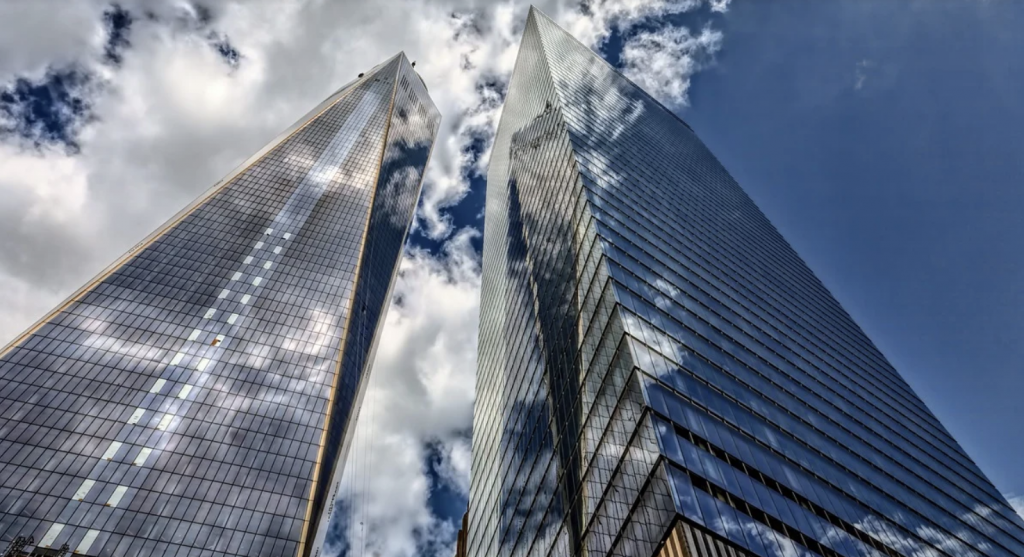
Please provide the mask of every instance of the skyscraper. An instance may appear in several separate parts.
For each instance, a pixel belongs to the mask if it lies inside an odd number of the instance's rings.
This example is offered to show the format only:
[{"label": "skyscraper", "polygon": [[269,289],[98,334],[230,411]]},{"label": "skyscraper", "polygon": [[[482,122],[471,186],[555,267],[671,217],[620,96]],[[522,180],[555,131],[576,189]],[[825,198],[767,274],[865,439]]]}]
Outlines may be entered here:
[{"label": "skyscraper", "polygon": [[673,557],[778,556],[1024,556],[1024,524],[989,481],[686,124],[537,11],[530,11],[488,169],[477,401],[475,409],[469,535],[470,557],[517,555]]},{"label": "skyscraper", "polygon": [[335,468],[343,461],[397,268],[440,119],[423,83],[403,53],[397,55],[346,85],[90,282],[0,353],[0,551],[21,536],[44,552],[60,550],[95,556],[318,556],[340,475]]}]

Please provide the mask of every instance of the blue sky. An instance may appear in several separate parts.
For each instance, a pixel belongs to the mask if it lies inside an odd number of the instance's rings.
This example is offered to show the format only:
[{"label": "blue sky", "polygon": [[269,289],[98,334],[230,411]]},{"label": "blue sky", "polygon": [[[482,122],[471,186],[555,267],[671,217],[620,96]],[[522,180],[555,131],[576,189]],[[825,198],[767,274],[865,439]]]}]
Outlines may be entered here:
[{"label": "blue sky", "polygon": [[718,22],[726,38],[717,67],[696,76],[690,92],[692,105],[684,117],[963,446],[1004,493],[1024,494],[1024,421],[1019,419],[1024,382],[1024,187],[1024,108],[1019,97],[1024,88],[1024,4],[1013,2],[737,2]]},{"label": "blue sky", "polygon": [[[169,2],[91,0],[70,4],[55,18],[45,2],[0,4],[0,214],[0,334],[10,338],[339,86],[401,49],[418,65],[444,120],[376,363],[368,397],[380,408],[356,442],[368,455],[351,469],[350,508],[371,533],[363,540],[382,556],[447,555],[466,500],[485,183],[480,176],[528,5],[461,0],[293,1],[176,0]],[[576,0],[540,0],[540,7],[616,65],[630,65],[623,51],[643,34],[682,28],[709,41],[676,43],[675,66],[627,67],[632,77],[673,94],[666,99],[703,139],[849,312],[1004,493],[1024,496],[1024,423],[1018,417],[1024,355],[1024,217],[1024,113],[1019,97],[1024,88],[1024,3],[1007,0],[833,0],[825,3],[793,0],[594,0],[582,16]]]}]

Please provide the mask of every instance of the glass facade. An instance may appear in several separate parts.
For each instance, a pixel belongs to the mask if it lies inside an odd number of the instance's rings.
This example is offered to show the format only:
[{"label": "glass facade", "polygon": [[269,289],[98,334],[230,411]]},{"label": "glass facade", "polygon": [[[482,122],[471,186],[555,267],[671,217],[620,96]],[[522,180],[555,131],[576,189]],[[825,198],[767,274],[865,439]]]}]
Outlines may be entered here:
[{"label": "glass facade", "polygon": [[0,549],[31,535],[34,547],[92,556],[282,556],[319,554],[359,402],[440,118],[421,80],[401,53],[349,83],[131,251],[0,353]]},{"label": "glass facade", "polygon": [[488,170],[483,287],[469,523],[469,555],[764,556],[1024,556],[1023,521],[686,124],[536,10],[530,11]]}]

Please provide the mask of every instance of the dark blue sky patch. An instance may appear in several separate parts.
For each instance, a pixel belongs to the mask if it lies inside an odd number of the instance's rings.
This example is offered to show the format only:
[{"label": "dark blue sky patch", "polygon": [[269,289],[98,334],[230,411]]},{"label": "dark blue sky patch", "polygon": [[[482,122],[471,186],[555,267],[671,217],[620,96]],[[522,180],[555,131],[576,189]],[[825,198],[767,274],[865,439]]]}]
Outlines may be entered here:
[{"label": "dark blue sky patch", "polygon": [[237,68],[242,58],[241,53],[230,41],[227,35],[212,29],[215,16],[211,8],[199,2],[190,4],[191,10],[186,10],[185,25],[197,31],[206,31],[206,40],[218,53],[229,66]]},{"label": "dark blue sky patch", "polygon": [[613,29],[611,33],[600,47],[599,54],[612,65],[617,68],[621,68],[621,53],[627,40],[627,36],[617,29]]},{"label": "dark blue sky patch", "polygon": [[325,536],[325,546],[330,547],[340,550],[340,555],[347,555],[351,548],[349,547],[347,533],[354,518],[353,513],[353,501],[346,499],[339,499],[335,504],[334,512],[328,525],[328,530]]},{"label": "dark blue sky patch", "polygon": [[[485,201],[486,181],[484,177],[475,175],[470,177],[470,185],[464,197],[455,204],[441,210],[441,214],[449,220],[451,234],[468,227],[474,228],[482,234],[470,240],[472,245],[477,252],[482,251],[483,216]],[[408,236],[408,245],[412,247],[425,250],[435,257],[441,254],[450,235],[435,240],[427,236],[425,228],[419,227]]]},{"label": "dark blue sky patch", "polygon": [[[453,205],[441,209],[441,214],[449,220],[451,232],[455,232],[467,227],[471,227],[483,232],[483,214],[485,206],[486,180],[485,176],[472,173],[469,177],[469,187],[464,196]],[[408,236],[408,244],[413,247],[426,250],[434,256],[440,254],[449,236],[437,239],[433,239],[427,236],[425,228],[419,227]],[[475,165],[486,146],[486,138],[482,135],[475,135],[466,151]],[[478,251],[482,249],[482,236],[471,239],[471,243]]]},{"label": "dark blue sky patch", "polygon": [[90,80],[89,75],[75,67],[61,70],[50,69],[39,82],[25,78],[18,78],[12,83],[0,89],[0,137],[15,136],[32,143],[38,147],[44,145],[61,145],[71,152],[78,152],[79,146],[75,138],[81,126],[91,118],[90,105],[84,91]]},{"label": "dark blue sky patch", "polygon": [[465,151],[470,157],[470,164],[475,167],[480,162],[480,158],[484,155],[484,151],[487,146],[487,137],[482,134],[477,134],[471,137],[471,141],[468,147]]},{"label": "dark blue sky patch", "polygon": [[[243,58],[242,54],[230,41],[227,35],[212,29],[215,15],[212,9],[204,4],[198,3],[192,3],[179,9],[174,16],[164,22],[170,24],[176,29],[182,32],[196,33],[204,38],[207,43],[219,54],[225,63],[233,68],[237,68]],[[147,18],[153,21],[161,21],[160,17],[150,12],[146,12]]]},{"label": "dark blue sky patch", "polygon": [[[450,220],[452,232],[471,226],[483,233],[483,216],[485,200],[486,176],[476,174],[476,169],[488,146],[489,130],[481,129],[465,130],[471,140],[463,151],[468,157],[469,187],[464,196],[451,206],[442,208],[441,214]],[[507,81],[496,79],[489,79],[477,85],[477,91],[484,94],[488,103],[500,104],[504,99],[507,89]],[[415,232],[409,236],[409,244],[415,247],[427,250],[434,255],[439,254],[447,238],[433,239],[426,236],[424,228],[417,228]],[[474,247],[482,249],[482,237],[477,237],[471,240]],[[486,110],[488,106],[484,105],[478,110]]]},{"label": "dark blue sky patch", "polygon": [[480,231],[480,236],[471,239],[471,243],[477,251],[482,251],[484,224],[484,217],[486,197],[486,178],[482,176],[473,176],[470,180],[471,185],[467,193],[460,203],[451,209],[452,221],[455,231],[467,227],[473,227]]},{"label": "dark blue sky patch", "polygon": [[208,36],[210,43],[221,56],[228,65],[237,68],[242,57],[240,53],[229,41],[228,36],[212,32]]},{"label": "dark blue sky patch", "polygon": [[133,18],[129,11],[114,3],[103,12],[103,18],[108,37],[104,49],[104,60],[117,66],[122,62],[124,50],[130,46],[129,36]]},{"label": "dark blue sky patch", "polygon": [[489,76],[481,84],[477,86],[480,89],[487,89],[495,91],[503,100],[507,91],[507,78],[500,78],[496,76]]},{"label": "dark blue sky patch", "polygon": [[466,510],[466,498],[451,486],[439,473],[443,458],[441,452],[444,448],[435,443],[431,443],[426,446],[427,460],[427,475],[430,486],[430,490],[428,498],[428,506],[431,511],[438,519],[461,524],[461,519]]}]

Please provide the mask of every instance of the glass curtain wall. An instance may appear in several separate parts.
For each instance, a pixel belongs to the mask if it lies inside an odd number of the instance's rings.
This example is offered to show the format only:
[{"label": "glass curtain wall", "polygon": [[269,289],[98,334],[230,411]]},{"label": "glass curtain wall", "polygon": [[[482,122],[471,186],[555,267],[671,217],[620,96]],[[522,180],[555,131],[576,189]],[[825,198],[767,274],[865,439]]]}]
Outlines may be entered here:
[{"label": "glass curtain wall", "polygon": [[318,554],[330,511],[366,377],[440,117],[421,80],[401,53],[346,85],[0,352],[0,550],[20,539],[30,548],[95,556],[280,556]]},{"label": "glass curtain wall", "polygon": [[483,287],[469,528],[469,555],[776,556],[1024,556],[1024,522],[685,123],[535,9],[531,10],[493,149],[488,174]]}]

